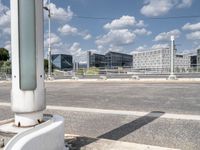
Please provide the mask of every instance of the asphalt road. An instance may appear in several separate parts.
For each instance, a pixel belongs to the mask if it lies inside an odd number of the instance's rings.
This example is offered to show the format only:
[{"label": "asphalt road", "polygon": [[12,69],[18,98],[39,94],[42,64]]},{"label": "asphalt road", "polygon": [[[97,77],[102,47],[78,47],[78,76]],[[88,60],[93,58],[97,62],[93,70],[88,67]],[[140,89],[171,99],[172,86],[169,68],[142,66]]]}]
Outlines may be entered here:
[{"label": "asphalt road", "polygon": [[[147,115],[141,116],[137,116],[126,114],[104,114],[96,112],[82,112],[58,110],[47,110],[46,113],[60,114],[65,117],[66,122],[65,125],[65,132],[69,134],[75,134],[116,140],[161,146],[161,147],[178,148],[186,150],[200,150],[200,121],[198,120],[177,119],[167,118],[162,118],[162,115],[169,113],[172,114],[179,114],[200,116],[200,91],[199,93],[200,84],[190,83],[158,83],[154,84],[150,83],[116,83],[112,82],[100,83],[67,82],[63,83],[53,83],[46,83],[47,95],[47,104],[57,106],[68,107],[87,108],[103,110],[113,110],[118,111],[122,110],[127,111],[142,111],[149,112],[156,111],[160,112],[160,116],[152,117]],[[0,86],[0,102],[10,102],[10,94],[11,84],[3,83]],[[8,107],[0,106],[0,120],[7,118],[14,116],[13,115]]]},{"label": "asphalt road", "polygon": [[[130,110],[133,111],[162,111],[166,113],[196,114],[200,116],[200,94],[199,90],[200,88],[200,84],[188,83],[182,83],[178,84],[170,83],[145,83],[122,83],[109,82],[89,83],[77,82],[79,83],[69,82],[58,83],[52,82],[54,83],[46,83],[47,97],[46,97],[48,105],[73,106],[72,107],[101,108],[102,109]],[[11,84],[4,83],[0,85],[0,102],[10,102],[10,96]]]}]

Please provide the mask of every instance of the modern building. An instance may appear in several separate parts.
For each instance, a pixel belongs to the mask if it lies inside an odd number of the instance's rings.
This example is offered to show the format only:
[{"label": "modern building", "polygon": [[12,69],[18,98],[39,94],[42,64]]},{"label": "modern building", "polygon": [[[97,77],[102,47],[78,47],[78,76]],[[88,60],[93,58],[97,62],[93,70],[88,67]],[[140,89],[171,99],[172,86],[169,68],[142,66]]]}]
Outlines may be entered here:
[{"label": "modern building", "polygon": [[[169,72],[170,70],[170,49],[168,48],[163,48],[159,49],[153,50],[139,52],[135,52],[133,55],[133,68],[136,69],[147,70],[151,70],[163,72]],[[175,64],[174,68],[177,70],[185,70],[189,68],[190,66],[190,59],[189,55],[185,54],[176,54],[175,57]]]},{"label": "modern building", "polygon": [[198,49],[197,52],[197,66],[199,72],[200,70],[200,49]]},{"label": "modern building", "polygon": [[51,56],[52,62],[52,66],[54,69],[65,70],[63,71],[68,71],[73,69],[73,59],[72,55],[60,54],[53,54]]},{"label": "modern building", "polygon": [[105,67],[106,65],[106,59],[105,55],[104,55],[93,53],[90,51],[88,53],[88,68],[93,67]]},{"label": "modern building", "polygon": [[126,67],[132,67],[133,57],[132,55],[124,54],[125,53],[111,52],[112,51],[109,52],[105,54],[106,60],[106,66],[109,68]]},{"label": "modern building", "polygon": [[197,65],[197,55],[191,55],[190,58],[190,66],[192,67],[196,67]]},{"label": "modern building", "polygon": [[184,72],[188,71],[191,66],[190,57],[190,55],[188,54],[176,54],[175,61],[175,68],[174,66],[175,70],[176,71],[180,72]]},{"label": "modern building", "polygon": [[114,69],[112,68],[123,67],[132,67],[133,57],[132,55],[124,54],[125,53],[111,52],[111,51],[106,53],[105,55],[93,53],[89,51],[88,54],[88,68],[90,67],[109,68]]}]

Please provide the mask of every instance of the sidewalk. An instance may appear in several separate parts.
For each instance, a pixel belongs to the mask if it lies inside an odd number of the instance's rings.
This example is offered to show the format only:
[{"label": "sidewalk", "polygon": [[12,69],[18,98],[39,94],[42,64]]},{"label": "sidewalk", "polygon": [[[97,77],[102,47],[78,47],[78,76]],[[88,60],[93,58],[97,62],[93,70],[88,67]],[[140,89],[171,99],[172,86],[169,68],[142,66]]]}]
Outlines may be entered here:
[{"label": "sidewalk", "polygon": [[200,82],[200,78],[182,78],[175,80],[168,80],[165,78],[142,78],[138,80],[136,80],[129,78],[120,79],[122,78],[116,78],[114,79],[105,79],[107,80],[101,79],[75,79],[77,80],[71,79],[63,79],[49,80],[45,80],[45,82],[51,82],[49,83],[54,82],[129,82],[144,83],[144,82],[147,83],[157,83],[161,82],[168,83],[198,83]]}]

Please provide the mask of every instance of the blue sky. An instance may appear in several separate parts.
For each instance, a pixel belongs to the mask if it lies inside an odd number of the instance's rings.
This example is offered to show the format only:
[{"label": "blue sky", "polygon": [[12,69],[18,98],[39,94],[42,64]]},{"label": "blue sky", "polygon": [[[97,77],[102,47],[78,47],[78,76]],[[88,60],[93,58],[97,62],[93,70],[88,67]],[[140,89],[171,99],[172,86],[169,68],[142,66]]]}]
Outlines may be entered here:
[{"label": "blue sky", "polygon": [[[139,51],[152,49],[169,46],[170,36],[173,35],[176,37],[177,48],[179,52],[195,52],[197,48],[200,48],[200,18],[163,19],[151,19],[154,18],[161,18],[181,16],[193,16],[200,15],[200,0],[51,0],[50,7],[52,11],[52,52],[56,53],[73,54],[76,61],[86,61],[86,52],[90,50],[97,53],[104,53],[110,50],[128,53],[132,53],[135,51]],[[0,6],[0,47],[5,47],[10,49],[10,19],[9,0],[2,0],[2,4]],[[45,30],[44,41],[45,52],[47,51],[48,41],[47,29],[48,29],[47,15],[45,11],[45,21],[44,26]],[[82,16],[98,18],[105,18],[103,19],[89,19],[77,17],[78,16]],[[44,5],[49,6],[46,0],[44,0]]]}]

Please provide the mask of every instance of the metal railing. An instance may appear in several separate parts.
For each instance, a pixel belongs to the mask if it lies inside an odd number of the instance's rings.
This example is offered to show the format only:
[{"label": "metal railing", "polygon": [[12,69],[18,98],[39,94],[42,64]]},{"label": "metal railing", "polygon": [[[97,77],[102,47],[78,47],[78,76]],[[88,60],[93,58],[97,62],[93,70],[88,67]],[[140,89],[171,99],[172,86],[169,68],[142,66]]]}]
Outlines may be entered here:
[{"label": "metal railing", "polygon": [[[130,67],[116,67],[111,69],[107,68],[97,68],[93,67],[88,69],[86,68],[81,68],[77,70],[73,71],[74,70],[68,71],[63,71],[55,70],[53,73],[54,78],[64,78],[70,78],[69,79],[75,76],[82,78],[98,78],[103,75],[111,78],[121,77],[128,78],[134,75],[143,76],[143,77],[154,76],[154,77],[167,76],[170,74],[170,68],[158,67],[159,66],[151,67],[153,66],[149,67],[136,68]],[[200,65],[194,65],[190,66],[178,65],[180,66],[174,68],[175,74],[180,76],[184,76],[189,78],[200,77]],[[10,80],[11,78],[11,68],[9,67],[0,67],[0,80]]]}]

